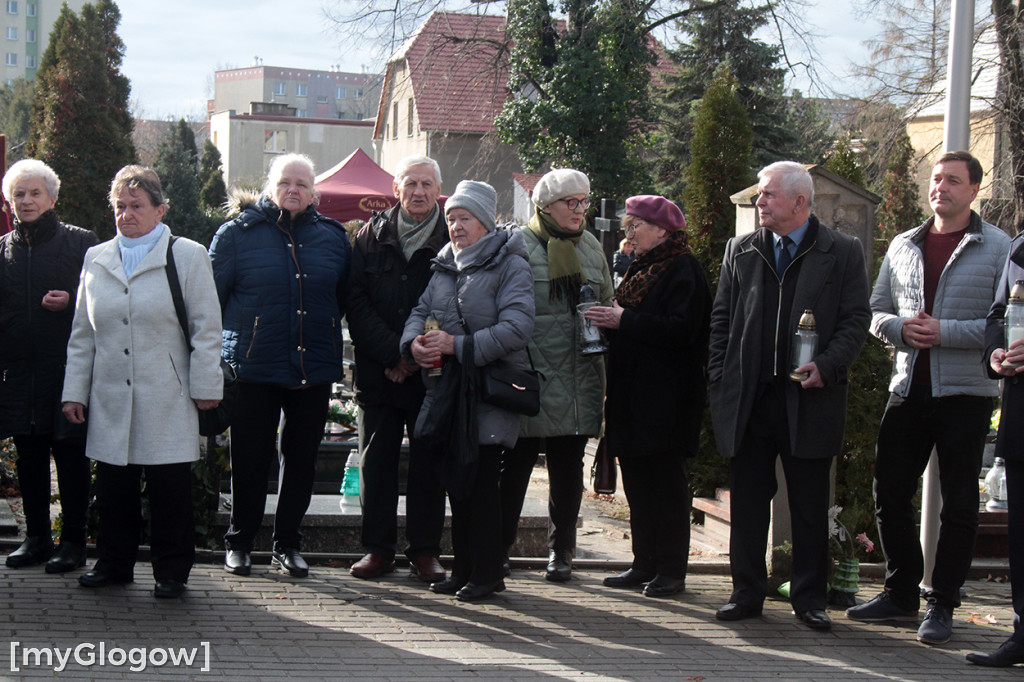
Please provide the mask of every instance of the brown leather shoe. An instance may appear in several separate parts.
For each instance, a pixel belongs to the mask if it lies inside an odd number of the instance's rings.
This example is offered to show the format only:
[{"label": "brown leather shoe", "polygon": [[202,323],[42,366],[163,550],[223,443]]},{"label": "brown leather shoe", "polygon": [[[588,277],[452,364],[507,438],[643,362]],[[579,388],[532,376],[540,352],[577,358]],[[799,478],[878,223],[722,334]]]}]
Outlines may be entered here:
[{"label": "brown leather shoe", "polygon": [[377,554],[369,553],[353,565],[350,569],[350,574],[361,579],[370,579],[378,577],[382,574],[392,572],[395,568],[395,563],[393,559],[389,559]]},{"label": "brown leather shoe", "polygon": [[443,568],[436,557],[430,556],[422,556],[411,560],[411,573],[417,576],[422,581],[430,583],[437,583],[445,580],[446,574]]}]

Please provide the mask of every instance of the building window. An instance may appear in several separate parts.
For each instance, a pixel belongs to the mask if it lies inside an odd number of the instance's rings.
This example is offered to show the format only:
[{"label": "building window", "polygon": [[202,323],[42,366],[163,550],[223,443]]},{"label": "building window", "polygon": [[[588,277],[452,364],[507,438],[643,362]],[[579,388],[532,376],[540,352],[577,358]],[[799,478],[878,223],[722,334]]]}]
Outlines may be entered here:
[{"label": "building window", "polygon": [[283,96],[286,94],[286,89],[285,83],[281,82],[277,82],[274,87],[274,95]]},{"label": "building window", "polygon": [[18,14],[18,2],[12,0],[8,0],[6,4],[7,8],[7,13],[10,14],[14,14],[14,15]]},{"label": "building window", "polygon": [[411,137],[414,133],[414,102],[413,98],[408,98],[408,114],[407,131],[407,135]]},{"label": "building window", "polygon": [[33,55],[26,55],[26,68],[33,69],[37,67],[36,57]]},{"label": "building window", "polygon": [[6,53],[6,66],[12,66],[16,67],[18,64],[17,57],[17,53]]},{"label": "building window", "polygon": [[265,130],[265,138],[264,151],[268,153],[285,153],[287,150],[287,131],[283,130]]},{"label": "building window", "polygon": [[36,35],[36,31],[32,29],[26,29],[25,36],[26,43],[36,43],[37,41]]},{"label": "building window", "polygon": [[307,97],[307,84],[297,84],[296,89],[296,95],[300,97]]},{"label": "building window", "polygon": [[300,109],[296,109],[296,117],[299,118],[303,118],[307,117],[307,111],[308,110],[299,108]]},{"label": "building window", "polygon": [[14,40],[14,41],[18,40],[18,29],[15,27],[8,27],[6,31],[6,36],[8,40]]},{"label": "building window", "polygon": [[35,17],[37,11],[36,4],[32,3],[26,3],[26,15],[29,17]]},{"label": "building window", "polygon": [[329,101],[326,95],[320,95],[322,96],[317,96],[316,100],[318,104],[325,104]]},{"label": "building window", "polygon": [[359,99],[363,98],[363,90],[361,89],[356,89],[355,92],[355,98]]},{"label": "building window", "polygon": [[399,106],[396,101],[393,105],[393,116],[392,127],[393,139],[397,139],[398,135],[398,116]]},{"label": "building window", "polygon": [[336,92],[336,99],[346,99],[346,87],[337,87]]}]

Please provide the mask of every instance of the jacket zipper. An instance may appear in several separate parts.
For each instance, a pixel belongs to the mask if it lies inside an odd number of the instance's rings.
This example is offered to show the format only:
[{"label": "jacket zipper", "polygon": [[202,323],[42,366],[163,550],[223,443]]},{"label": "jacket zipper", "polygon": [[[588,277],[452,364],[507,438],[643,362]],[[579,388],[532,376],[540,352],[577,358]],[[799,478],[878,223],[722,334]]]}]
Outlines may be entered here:
[{"label": "jacket zipper", "polygon": [[248,360],[253,349],[257,334],[260,316],[258,315],[254,318],[253,331],[251,338],[250,343],[247,349],[245,356]]}]

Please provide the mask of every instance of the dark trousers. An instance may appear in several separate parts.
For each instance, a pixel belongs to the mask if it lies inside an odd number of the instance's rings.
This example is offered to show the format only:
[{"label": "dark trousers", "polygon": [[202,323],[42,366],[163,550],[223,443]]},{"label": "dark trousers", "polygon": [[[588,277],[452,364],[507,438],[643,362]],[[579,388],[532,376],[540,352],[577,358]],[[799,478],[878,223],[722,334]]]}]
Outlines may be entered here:
[{"label": "dark trousers", "polygon": [[1008,537],[1012,602],[1014,613],[1014,632],[1010,639],[1024,645],[1024,461],[1005,460],[1008,503]]},{"label": "dark trousers", "polygon": [[786,479],[792,524],[791,604],[797,612],[826,608],[829,566],[828,535],[829,475],[832,462],[830,457],[799,459],[791,455],[785,403],[782,386],[766,386],[753,408],[745,436],[730,466],[731,510],[730,562],[734,588],[730,601],[754,608],[761,606],[767,594],[766,550],[772,499],[777,491],[776,459],[780,457]]},{"label": "dark trousers", "polygon": [[514,448],[505,452],[501,462],[500,486],[502,521],[502,542],[506,550],[515,543],[517,529],[531,474],[539,455],[543,440],[549,481],[549,524],[548,547],[558,551],[576,549],[576,527],[583,493],[583,458],[588,436],[557,436],[544,438],[519,438]]},{"label": "dark trousers", "polygon": [[479,461],[475,483],[469,496],[461,500],[451,497],[449,501],[452,509],[452,538],[454,557],[452,569],[452,579],[457,583],[489,584],[502,578],[503,547],[500,541],[501,509],[499,498],[499,470],[503,447],[496,445],[480,445],[479,450]]},{"label": "dark trousers", "polygon": [[[265,511],[270,464],[275,456],[280,460],[278,498],[273,539],[275,547],[301,548],[301,523],[311,499],[315,473],[316,458],[323,436],[330,393],[330,384],[316,385],[294,390],[271,385],[239,383],[237,408],[231,426],[232,505],[230,526],[225,536],[228,549],[251,551]],[[280,452],[277,446],[280,422]]]},{"label": "dark trousers", "polygon": [[874,492],[878,530],[887,565],[885,589],[896,603],[910,609],[918,604],[924,565],[913,499],[933,448],[937,453],[942,501],[939,535],[929,601],[951,608],[960,606],[959,591],[967,576],[971,563],[978,522],[979,498],[978,482],[985,439],[988,432],[993,402],[991,398],[964,395],[932,398],[929,389],[914,387],[907,398],[891,395],[880,426],[876,452]]},{"label": "dark trousers", "polygon": [[[399,457],[404,432],[412,432],[419,410],[407,410],[388,405],[369,405],[359,410],[359,445],[361,453],[362,541],[365,551],[391,558],[395,556],[397,539],[397,507],[399,496]],[[445,511],[445,495],[438,471],[431,461],[428,453],[419,439],[410,438],[409,463],[406,491],[406,554],[409,559],[440,555],[440,538],[443,531]]]},{"label": "dark trousers", "polygon": [[85,455],[85,441],[79,439],[54,441],[50,434],[38,435],[18,435],[13,437],[17,453],[16,467],[21,491],[26,522],[26,533],[28,537],[50,537],[50,515],[51,485],[50,457],[51,451],[57,470],[57,476],[63,517],[60,541],[84,545],[86,541],[86,527],[91,475],[89,461]]},{"label": "dark trousers", "polygon": [[192,475],[190,462],[156,465],[132,465],[120,466],[96,462],[96,504],[99,516],[99,531],[97,541],[98,559],[94,568],[117,579],[132,580],[143,526],[141,502],[141,482],[144,475],[146,493],[149,499],[151,526],[151,559],[154,577],[157,581],[172,580],[186,582],[195,559],[195,529],[192,505]]},{"label": "dark trousers", "polygon": [[634,569],[644,573],[654,573],[671,578],[686,578],[690,539],[690,497],[685,468],[685,460],[681,452],[667,455],[632,458],[619,458],[623,487],[629,505]]}]

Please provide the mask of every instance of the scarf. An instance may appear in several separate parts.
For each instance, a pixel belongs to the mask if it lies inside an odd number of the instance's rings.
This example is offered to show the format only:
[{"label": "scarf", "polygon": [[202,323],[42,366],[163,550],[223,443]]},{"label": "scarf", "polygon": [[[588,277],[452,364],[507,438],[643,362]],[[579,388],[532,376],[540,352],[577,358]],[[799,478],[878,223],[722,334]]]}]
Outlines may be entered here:
[{"label": "scarf", "polygon": [[576,250],[576,245],[583,235],[583,226],[578,232],[563,229],[547,214],[537,209],[529,222],[528,227],[546,247],[548,260],[549,290],[549,301],[565,300],[570,310],[574,311],[578,301],[580,288],[584,281],[581,267]]},{"label": "scarf", "polygon": [[136,238],[129,238],[118,233],[117,239],[123,267],[127,276],[130,277],[140,263],[153,249],[163,234],[166,227],[161,221],[148,233]]},{"label": "scarf", "polygon": [[691,252],[686,232],[681,229],[671,235],[661,244],[653,248],[646,253],[637,257],[629,267],[623,280],[616,291],[616,299],[623,308],[635,308],[641,303],[654,285],[668,268],[673,260],[677,257]]},{"label": "scarf", "polygon": [[399,205],[397,222],[398,238],[404,256],[407,262],[411,260],[414,253],[424,247],[433,233],[433,228],[436,223],[440,208],[436,203],[433,209],[424,221],[415,224]]}]

